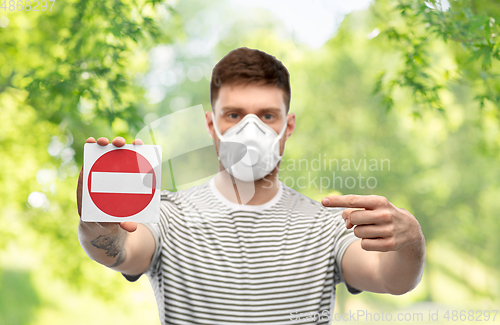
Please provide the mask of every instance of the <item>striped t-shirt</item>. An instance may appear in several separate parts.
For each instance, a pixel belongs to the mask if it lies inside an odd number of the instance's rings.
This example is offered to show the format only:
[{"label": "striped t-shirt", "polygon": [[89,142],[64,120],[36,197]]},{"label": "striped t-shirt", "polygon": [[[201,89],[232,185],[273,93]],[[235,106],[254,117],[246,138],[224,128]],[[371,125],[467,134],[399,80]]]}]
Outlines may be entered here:
[{"label": "striped t-shirt", "polygon": [[[238,205],[221,196],[212,179],[204,184],[179,192],[162,191],[160,223],[146,225],[154,235],[156,247],[151,264],[145,273],[150,279],[158,305],[161,324],[328,324],[333,314],[336,284],[344,282],[341,270],[341,259],[348,246],[357,239],[351,230],[346,229],[341,214],[342,208],[327,208],[281,183],[279,190],[273,199],[262,205]],[[360,293],[355,289],[347,286],[351,293]],[[139,277],[125,276],[132,282]]]}]

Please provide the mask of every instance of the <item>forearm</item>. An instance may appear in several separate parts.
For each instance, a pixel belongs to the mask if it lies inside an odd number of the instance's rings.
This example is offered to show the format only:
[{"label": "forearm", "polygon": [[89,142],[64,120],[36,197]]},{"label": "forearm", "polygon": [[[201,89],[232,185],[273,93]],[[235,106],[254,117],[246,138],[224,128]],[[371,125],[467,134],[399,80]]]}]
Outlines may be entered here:
[{"label": "forearm", "polygon": [[420,281],[423,273],[426,256],[425,238],[421,234],[421,238],[413,243],[395,251],[385,252],[380,252],[380,261],[379,265],[380,271],[380,276],[386,292],[397,295],[406,293],[416,287]]},{"label": "forearm", "polygon": [[127,251],[125,248],[125,244],[128,233],[117,224],[108,224],[104,226],[100,226],[98,223],[90,222],[83,222],[80,220],[78,233],[79,237],[79,241],[82,247],[89,257],[99,263],[111,268],[121,265],[125,260],[127,255]]}]

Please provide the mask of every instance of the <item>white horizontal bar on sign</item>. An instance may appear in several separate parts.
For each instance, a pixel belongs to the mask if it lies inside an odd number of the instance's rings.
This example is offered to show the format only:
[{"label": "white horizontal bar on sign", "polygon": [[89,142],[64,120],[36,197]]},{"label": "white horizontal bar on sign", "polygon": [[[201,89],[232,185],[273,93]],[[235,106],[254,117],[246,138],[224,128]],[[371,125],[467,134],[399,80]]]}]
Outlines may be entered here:
[{"label": "white horizontal bar on sign", "polygon": [[152,194],[152,187],[153,173],[133,173],[111,172],[92,172],[91,187],[91,193],[118,193],[141,194]]}]

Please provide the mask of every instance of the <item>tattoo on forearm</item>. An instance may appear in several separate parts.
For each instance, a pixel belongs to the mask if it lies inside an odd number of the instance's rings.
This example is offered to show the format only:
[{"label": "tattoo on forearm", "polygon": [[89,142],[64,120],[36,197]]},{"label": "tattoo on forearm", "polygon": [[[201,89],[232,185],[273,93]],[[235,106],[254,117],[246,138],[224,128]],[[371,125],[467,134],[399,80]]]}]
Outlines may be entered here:
[{"label": "tattoo on forearm", "polygon": [[118,235],[115,233],[105,235],[101,235],[90,242],[94,247],[105,250],[107,256],[114,257],[118,256],[116,262],[112,265],[107,267],[113,267],[117,266],[121,264],[125,261],[126,256],[126,252],[124,248],[124,243],[127,235]]}]

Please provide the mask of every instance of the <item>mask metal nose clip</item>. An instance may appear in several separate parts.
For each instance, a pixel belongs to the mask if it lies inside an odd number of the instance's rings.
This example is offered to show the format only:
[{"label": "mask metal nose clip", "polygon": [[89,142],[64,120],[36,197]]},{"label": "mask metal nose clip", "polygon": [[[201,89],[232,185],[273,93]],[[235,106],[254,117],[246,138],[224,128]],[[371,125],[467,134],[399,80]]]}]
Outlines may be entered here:
[{"label": "mask metal nose clip", "polygon": [[248,130],[249,125],[253,126],[254,132],[258,132],[259,130],[262,134],[266,135],[266,132],[254,121],[249,121],[245,123],[236,133],[237,134],[241,133],[245,128]]}]

